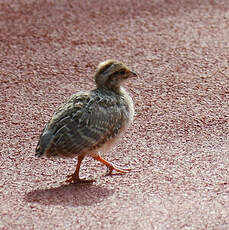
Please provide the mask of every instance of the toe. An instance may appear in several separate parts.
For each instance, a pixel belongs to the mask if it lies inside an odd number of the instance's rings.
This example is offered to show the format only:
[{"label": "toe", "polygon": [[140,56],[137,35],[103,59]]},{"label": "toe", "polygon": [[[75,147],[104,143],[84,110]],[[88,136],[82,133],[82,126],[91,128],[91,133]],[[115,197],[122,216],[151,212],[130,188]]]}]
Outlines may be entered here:
[{"label": "toe", "polygon": [[113,167],[108,167],[107,170],[108,168],[106,175],[106,176],[111,175],[113,171],[115,171],[119,174],[124,174],[132,170],[129,168],[120,168],[112,166]]}]

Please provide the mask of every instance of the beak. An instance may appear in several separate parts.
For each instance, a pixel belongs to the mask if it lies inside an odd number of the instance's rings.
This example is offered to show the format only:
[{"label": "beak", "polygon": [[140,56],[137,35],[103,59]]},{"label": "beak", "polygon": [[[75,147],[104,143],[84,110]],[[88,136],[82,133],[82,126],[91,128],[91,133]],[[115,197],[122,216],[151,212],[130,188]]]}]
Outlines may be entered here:
[{"label": "beak", "polygon": [[135,72],[131,71],[132,77],[137,77],[137,74]]}]

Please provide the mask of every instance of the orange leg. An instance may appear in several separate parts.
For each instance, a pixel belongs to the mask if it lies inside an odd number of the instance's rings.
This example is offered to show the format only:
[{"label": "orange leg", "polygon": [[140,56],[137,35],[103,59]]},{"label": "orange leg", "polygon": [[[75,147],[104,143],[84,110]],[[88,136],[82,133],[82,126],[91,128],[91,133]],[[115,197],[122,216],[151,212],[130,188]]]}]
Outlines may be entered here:
[{"label": "orange leg", "polygon": [[84,155],[79,155],[78,158],[78,160],[75,172],[72,174],[67,176],[68,180],[67,178],[66,182],[71,183],[90,183],[95,182],[95,180],[91,180],[81,179],[79,178],[79,174],[80,166],[84,157]]},{"label": "orange leg", "polygon": [[111,175],[113,170],[117,171],[119,173],[124,174],[130,171],[132,169],[128,168],[119,168],[114,166],[110,163],[104,159],[99,155],[98,154],[96,155],[91,156],[96,160],[107,166],[108,170],[109,171],[105,174],[107,175]]}]

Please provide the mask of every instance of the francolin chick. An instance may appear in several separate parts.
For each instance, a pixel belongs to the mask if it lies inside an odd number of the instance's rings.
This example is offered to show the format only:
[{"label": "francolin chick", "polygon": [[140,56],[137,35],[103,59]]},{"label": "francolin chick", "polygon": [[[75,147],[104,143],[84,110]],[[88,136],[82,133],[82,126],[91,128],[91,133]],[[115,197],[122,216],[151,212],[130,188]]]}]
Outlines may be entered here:
[{"label": "francolin chick", "polygon": [[92,182],[95,180],[90,180],[80,179],[79,174],[80,166],[83,159],[87,154],[107,166],[108,171],[107,175],[111,174],[113,170],[119,173],[126,173],[131,169],[118,168],[108,162],[99,155],[100,152],[108,151],[120,135],[125,130],[132,119],[134,114],[134,106],[131,98],[121,85],[126,79],[136,76],[135,72],[130,71],[129,68],[119,61],[109,60],[99,64],[95,77],[96,89],[90,91],[77,93],[73,95],[56,111],[51,119],[45,127],[40,137],[36,150],[36,156],[40,157],[44,155],[47,157],[73,157],[78,156],[78,160],[75,172],[68,176],[67,182],[77,183],[86,182]]}]

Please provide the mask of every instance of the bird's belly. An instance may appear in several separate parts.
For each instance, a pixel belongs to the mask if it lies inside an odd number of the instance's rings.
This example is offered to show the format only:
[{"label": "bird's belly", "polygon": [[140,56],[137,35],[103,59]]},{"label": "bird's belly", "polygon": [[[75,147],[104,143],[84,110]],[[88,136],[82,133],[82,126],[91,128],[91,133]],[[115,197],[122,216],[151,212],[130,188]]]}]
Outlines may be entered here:
[{"label": "bird's belly", "polygon": [[123,125],[117,134],[117,135],[109,137],[104,143],[97,146],[93,149],[90,151],[89,152],[90,156],[91,155],[95,154],[100,153],[100,154],[108,152],[120,139],[127,128],[129,123],[130,122],[127,122],[123,124]]}]

